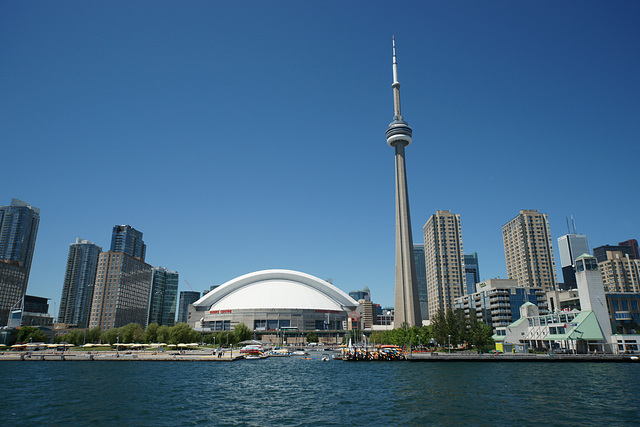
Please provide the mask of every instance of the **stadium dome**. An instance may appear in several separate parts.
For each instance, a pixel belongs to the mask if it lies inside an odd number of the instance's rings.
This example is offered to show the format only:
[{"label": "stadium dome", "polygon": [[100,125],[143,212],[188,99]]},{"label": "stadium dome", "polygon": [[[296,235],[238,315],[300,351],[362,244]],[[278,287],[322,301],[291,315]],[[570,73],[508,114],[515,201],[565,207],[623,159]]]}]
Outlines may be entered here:
[{"label": "stadium dome", "polygon": [[189,322],[196,330],[209,331],[230,330],[241,321],[254,331],[275,331],[288,328],[299,330],[343,330],[343,323],[349,314],[359,304],[344,292],[326,281],[305,273],[289,270],[265,270],[247,274],[231,280],[209,292],[193,304],[189,311]]}]

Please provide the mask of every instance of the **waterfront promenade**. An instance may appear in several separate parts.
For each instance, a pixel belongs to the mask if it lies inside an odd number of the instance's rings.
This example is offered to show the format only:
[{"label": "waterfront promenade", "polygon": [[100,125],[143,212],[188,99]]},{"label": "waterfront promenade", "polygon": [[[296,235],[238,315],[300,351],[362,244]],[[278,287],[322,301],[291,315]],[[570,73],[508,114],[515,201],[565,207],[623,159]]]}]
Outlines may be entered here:
[{"label": "waterfront promenade", "polygon": [[[225,350],[223,354],[212,354],[212,350],[169,351],[165,352],[159,351],[106,351],[102,352],[80,351],[69,351],[61,352],[47,351],[25,352],[14,352],[8,351],[0,353],[0,361],[188,361],[227,362],[245,360],[238,349],[233,351]],[[514,353],[500,354],[461,352],[448,353],[442,352],[414,353],[406,353],[406,359],[411,362],[549,362],[591,362],[626,363],[631,362],[640,363],[637,357],[633,358],[629,355],[601,354],[575,354],[518,354]]]},{"label": "waterfront promenade", "polygon": [[437,352],[429,352],[427,353],[414,353],[406,355],[407,360],[414,362],[520,362],[591,362],[602,362],[619,363],[634,362],[638,363],[638,359],[632,359],[630,355],[610,354],[524,354],[514,353],[496,354],[482,353],[482,354],[467,352],[455,353]]},{"label": "waterfront promenade", "polygon": [[226,349],[222,355],[212,354],[211,350],[207,351],[203,350],[192,350],[183,352],[172,351],[166,352],[134,351],[111,351],[99,352],[77,351],[53,352],[42,351],[32,352],[12,352],[8,351],[0,354],[0,361],[89,361],[93,360],[108,361],[194,361],[227,362],[243,359],[239,350],[230,351]]}]

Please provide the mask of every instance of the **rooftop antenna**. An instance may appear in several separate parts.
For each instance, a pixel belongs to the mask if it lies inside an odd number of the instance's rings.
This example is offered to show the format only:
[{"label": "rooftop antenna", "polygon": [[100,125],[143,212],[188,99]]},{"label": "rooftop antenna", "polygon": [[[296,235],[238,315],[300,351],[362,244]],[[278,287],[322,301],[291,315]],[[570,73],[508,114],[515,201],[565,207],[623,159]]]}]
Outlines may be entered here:
[{"label": "rooftop antenna", "polygon": [[565,217],[566,221],[567,229],[567,233],[570,234],[571,234],[571,230],[570,229],[568,217]]},{"label": "rooftop antenna", "polygon": [[573,233],[576,234],[577,234],[574,220],[573,215],[571,215],[571,220],[573,228]]}]

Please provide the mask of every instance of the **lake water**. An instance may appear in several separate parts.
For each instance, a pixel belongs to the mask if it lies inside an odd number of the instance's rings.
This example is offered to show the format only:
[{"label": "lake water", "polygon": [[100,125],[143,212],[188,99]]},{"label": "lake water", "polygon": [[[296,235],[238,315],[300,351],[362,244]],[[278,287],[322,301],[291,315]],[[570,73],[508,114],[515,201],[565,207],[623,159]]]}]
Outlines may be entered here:
[{"label": "lake water", "polygon": [[638,425],[640,421],[640,364],[592,363],[372,362],[355,362],[308,360],[292,357],[251,361],[225,362],[150,362],[132,361],[0,362],[1,396],[0,425],[147,425],[152,426],[197,425],[243,426],[381,425]]}]

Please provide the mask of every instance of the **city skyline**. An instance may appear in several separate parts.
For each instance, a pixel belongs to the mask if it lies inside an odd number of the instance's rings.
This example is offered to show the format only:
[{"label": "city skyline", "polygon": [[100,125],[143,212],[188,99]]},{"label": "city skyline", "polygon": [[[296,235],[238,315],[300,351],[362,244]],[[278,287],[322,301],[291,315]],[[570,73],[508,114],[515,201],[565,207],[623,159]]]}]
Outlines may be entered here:
[{"label": "city skyline", "polygon": [[[421,228],[433,212],[448,209],[461,215],[466,253],[477,252],[483,280],[507,276],[500,228],[522,209],[534,209],[548,214],[557,264],[557,238],[567,233],[564,218],[574,215],[578,233],[587,235],[591,248],[639,237],[635,217],[640,201],[633,197],[637,180],[640,84],[637,79],[640,6],[634,2],[562,4],[544,1],[531,4],[426,3],[406,6],[402,26],[389,23],[387,3],[347,4],[338,13],[329,5],[299,5],[293,8],[254,4],[246,10],[233,5],[194,2],[188,6],[160,3],[114,4],[40,4],[36,7],[15,3],[0,4],[0,56],[3,60],[0,139],[3,143],[5,189],[1,205],[16,197],[42,210],[27,294],[51,298],[51,314],[59,310],[69,244],[81,237],[107,249],[113,224],[128,224],[144,233],[149,262],[180,272],[180,290],[203,289],[261,269],[286,268],[329,279],[344,292],[370,287],[373,302],[393,306],[394,260],[393,162],[381,133],[392,114],[389,86],[389,38],[395,33],[402,65],[403,107],[415,132],[407,167],[414,244],[422,243]],[[625,178],[615,182],[599,179],[600,175]]]}]

